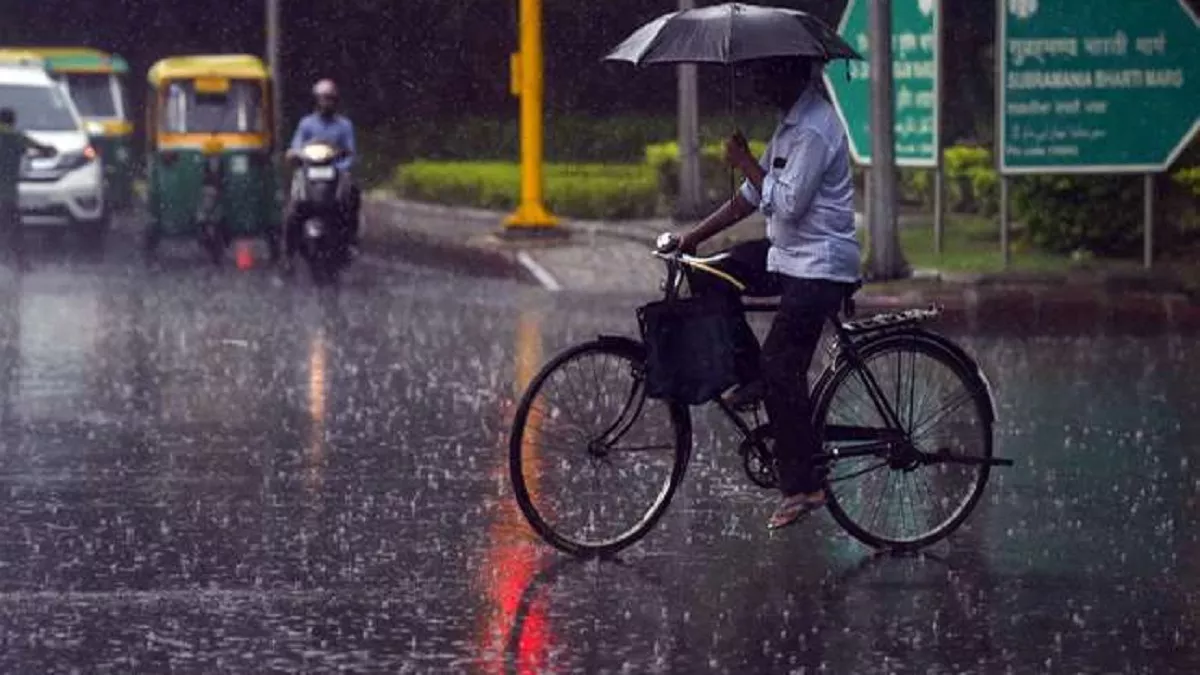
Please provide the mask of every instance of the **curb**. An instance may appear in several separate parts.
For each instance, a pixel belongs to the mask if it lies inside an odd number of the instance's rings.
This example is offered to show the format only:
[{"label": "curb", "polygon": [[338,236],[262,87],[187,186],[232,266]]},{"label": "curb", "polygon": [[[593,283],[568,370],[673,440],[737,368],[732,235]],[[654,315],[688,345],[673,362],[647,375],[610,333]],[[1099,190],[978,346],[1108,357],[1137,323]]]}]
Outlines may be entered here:
[{"label": "curb", "polygon": [[1200,307],[1181,294],[1137,293],[1110,293],[1101,288],[1087,289],[1005,289],[968,286],[957,292],[888,294],[859,295],[856,299],[859,317],[915,307],[941,306],[943,313],[936,323],[975,334],[1030,337],[1094,335],[1144,337],[1166,335],[1192,335],[1200,333]]},{"label": "curb", "polygon": [[379,214],[378,210],[388,205],[364,200],[363,211],[366,221],[363,231],[363,239],[384,256],[394,256],[414,263],[429,264],[474,277],[511,279],[531,284],[540,283],[535,274],[518,260],[518,254],[493,247],[420,232],[402,227],[394,222],[381,225],[375,224],[393,220],[385,214]]}]

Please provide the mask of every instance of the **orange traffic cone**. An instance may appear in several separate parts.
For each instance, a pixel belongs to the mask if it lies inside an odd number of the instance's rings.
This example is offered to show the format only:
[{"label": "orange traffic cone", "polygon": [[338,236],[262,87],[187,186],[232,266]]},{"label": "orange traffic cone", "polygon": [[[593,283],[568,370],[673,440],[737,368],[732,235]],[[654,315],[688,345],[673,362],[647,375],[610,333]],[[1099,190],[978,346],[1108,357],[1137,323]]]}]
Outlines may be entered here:
[{"label": "orange traffic cone", "polygon": [[251,242],[244,240],[238,240],[236,244],[236,264],[238,269],[243,271],[251,269],[254,263],[254,259]]}]

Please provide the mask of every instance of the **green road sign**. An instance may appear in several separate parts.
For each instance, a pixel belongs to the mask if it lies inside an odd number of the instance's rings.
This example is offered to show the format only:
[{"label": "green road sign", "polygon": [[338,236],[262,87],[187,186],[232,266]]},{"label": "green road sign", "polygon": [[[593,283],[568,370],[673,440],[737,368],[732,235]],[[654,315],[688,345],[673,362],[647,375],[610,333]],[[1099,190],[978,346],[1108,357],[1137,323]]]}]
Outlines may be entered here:
[{"label": "green road sign", "polygon": [[1181,0],[997,0],[1001,35],[999,111],[1001,171],[1007,173],[1158,172],[1168,168],[1200,127],[1200,19]]},{"label": "green road sign", "polygon": [[[938,131],[938,107],[937,69],[939,24],[938,13],[939,0],[892,0],[892,32],[894,112],[897,165],[912,167],[932,167],[937,165]],[[849,0],[839,28],[840,35],[861,53],[866,60],[849,62],[848,80],[840,65],[829,67],[826,79],[838,110],[847,128],[852,157],[858,164],[870,164],[871,156],[869,49],[869,0]]]}]

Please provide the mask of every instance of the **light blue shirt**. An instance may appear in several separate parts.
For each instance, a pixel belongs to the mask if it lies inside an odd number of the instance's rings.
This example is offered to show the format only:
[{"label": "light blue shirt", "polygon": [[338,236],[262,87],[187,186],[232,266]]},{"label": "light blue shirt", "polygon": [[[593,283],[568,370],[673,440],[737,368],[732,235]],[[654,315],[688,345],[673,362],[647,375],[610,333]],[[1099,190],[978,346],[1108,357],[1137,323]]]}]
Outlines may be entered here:
[{"label": "light blue shirt", "polygon": [[855,233],[852,173],[845,130],[833,106],[821,96],[816,86],[810,86],[787,113],[777,128],[760,163],[766,173],[761,196],[748,180],[741,186],[741,194],[765,215],[767,222],[767,236],[771,243],[767,263],[767,270],[797,278],[818,279],[849,283],[858,282],[860,274],[860,246]]},{"label": "light blue shirt", "polygon": [[352,167],[356,150],[354,128],[349,119],[340,115],[335,115],[328,120],[317,113],[312,113],[303,118],[300,122],[292,139],[291,146],[292,150],[299,150],[309,143],[315,141],[324,142],[349,152],[348,156],[335,163],[340,170],[347,171]]}]

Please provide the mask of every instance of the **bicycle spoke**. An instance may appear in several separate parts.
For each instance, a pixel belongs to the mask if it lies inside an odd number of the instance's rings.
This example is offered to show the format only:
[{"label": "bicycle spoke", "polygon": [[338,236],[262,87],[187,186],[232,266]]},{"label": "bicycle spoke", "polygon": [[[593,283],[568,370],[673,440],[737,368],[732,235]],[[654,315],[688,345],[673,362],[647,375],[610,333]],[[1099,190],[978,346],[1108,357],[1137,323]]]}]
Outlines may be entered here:
[{"label": "bicycle spoke", "polygon": [[[943,370],[939,370],[936,374],[932,376],[932,380],[924,390],[920,401],[917,406],[917,410],[924,410],[927,403],[931,403],[940,399],[943,395],[943,376],[947,372]],[[914,412],[914,418],[908,431],[911,438],[917,424]]]},{"label": "bicycle spoke", "polygon": [[[870,524],[873,525],[877,522],[878,515],[883,503],[882,498],[875,501],[875,507],[872,512],[870,520]],[[885,483],[885,491],[890,492],[892,472],[887,472],[884,479]]]},{"label": "bicycle spoke", "polygon": [[674,444],[662,444],[660,445],[651,445],[628,447],[621,447],[619,446],[609,447],[605,450],[610,453],[631,453],[655,451],[674,451]]},{"label": "bicycle spoke", "polygon": [[952,400],[953,402],[945,405],[938,411],[922,420],[920,424],[916,426],[912,433],[912,438],[921,438],[928,432],[928,428],[948,415],[960,408],[964,405],[973,401],[973,397],[969,391],[963,390]]},{"label": "bicycle spoke", "polygon": [[884,461],[864,469],[842,476],[840,475],[836,478],[830,479],[830,483],[846,481],[882,468],[887,467],[888,462]]},{"label": "bicycle spoke", "polygon": [[911,353],[909,358],[910,372],[910,385],[908,395],[908,424],[906,428],[911,434],[915,411],[914,410],[915,403],[916,375],[916,355]]}]

